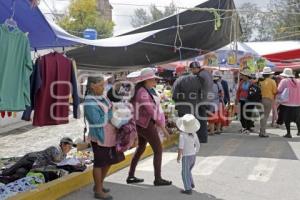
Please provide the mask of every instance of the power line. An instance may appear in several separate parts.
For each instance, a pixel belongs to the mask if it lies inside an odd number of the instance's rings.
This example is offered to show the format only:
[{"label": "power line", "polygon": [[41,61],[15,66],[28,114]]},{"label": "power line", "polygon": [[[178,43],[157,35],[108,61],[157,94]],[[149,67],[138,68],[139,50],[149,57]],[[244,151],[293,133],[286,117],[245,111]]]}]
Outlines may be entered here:
[{"label": "power line", "polygon": [[295,33],[297,34],[292,34],[285,36],[280,37],[276,37],[275,40],[277,40],[287,38],[293,37],[300,36],[300,33]]},{"label": "power line", "polygon": [[[209,8],[190,7],[174,6],[178,9],[196,11],[213,11],[232,12],[249,13],[249,12],[251,13],[254,12],[249,10],[235,9],[227,9]],[[122,3],[112,3],[113,5],[126,6],[146,7],[148,7],[152,5],[146,4],[140,4]],[[285,10],[271,11],[263,11],[259,10],[258,13],[273,14],[280,14]],[[286,14],[295,15],[300,15],[300,12],[285,12]],[[169,6],[155,5],[157,7],[167,8]]]},{"label": "power line", "polygon": [[50,12],[52,14],[55,19],[55,20],[59,20],[56,15],[55,13],[54,15],[54,13],[48,4],[46,0],[43,0],[44,4],[46,5]]}]

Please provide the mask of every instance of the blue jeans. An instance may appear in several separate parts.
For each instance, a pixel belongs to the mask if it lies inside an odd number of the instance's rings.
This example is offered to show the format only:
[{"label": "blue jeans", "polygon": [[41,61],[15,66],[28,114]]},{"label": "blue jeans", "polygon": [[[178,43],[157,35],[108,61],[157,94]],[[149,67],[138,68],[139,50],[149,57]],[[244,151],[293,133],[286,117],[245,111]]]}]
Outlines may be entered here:
[{"label": "blue jeans", "polygon": [[196,159],[196,155],[192,155],[190,156],[183,156],[182,159],[182,178],[185,190],[192,190],[195,184],[194,183],[192,175],[192,170],[195,164]]}]

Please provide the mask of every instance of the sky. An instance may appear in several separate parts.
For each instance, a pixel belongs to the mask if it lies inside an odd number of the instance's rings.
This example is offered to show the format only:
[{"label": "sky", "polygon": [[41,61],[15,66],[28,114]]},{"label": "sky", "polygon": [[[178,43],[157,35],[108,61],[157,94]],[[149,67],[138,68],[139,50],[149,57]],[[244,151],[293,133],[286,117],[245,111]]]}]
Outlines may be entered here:
[{"label": "sky", "polygon": [[[113,20],[115,23],[114,34],[116,35],[128,31],[133,28],[130,23],[131,21],[131,16],[133,16],[134,10],[138,8],[147,8],[147,5],[154,4],[158,6],[166,6],[170,4],[172,0],[109,0],[113,7]],[[41,0],[40,8],[45,14],[53,12],[53,10],[57,10],[62,13],[66,11],[70,1],[68,0]],[[175,5],[181,7],[193,7],[205,1],[206,0],[173,0]],[[236,7],[238,7],[244,3],[248,2],[255,3],[259,6],[263,8],[267,7],[269,0],[235,0]],[[142,5],[144,6],[121,5],[122,4],[129,4]],[[163,7],[159,9],[164,9]]]}]

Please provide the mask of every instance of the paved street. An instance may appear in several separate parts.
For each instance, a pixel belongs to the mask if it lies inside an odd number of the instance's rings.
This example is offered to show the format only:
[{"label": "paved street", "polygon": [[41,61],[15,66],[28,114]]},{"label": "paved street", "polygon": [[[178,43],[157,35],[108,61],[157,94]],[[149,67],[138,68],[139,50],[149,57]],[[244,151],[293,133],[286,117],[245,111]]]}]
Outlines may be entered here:
[{"label": "paved street", "polygon": [[[179,194],[182,184],[180,173],[181,167],[176,161],[176,148],[168,150],[164,153],[162,173],[165,178],[173,180],[174,184],[170,187],[152,187],[153,176],[152,157],[140,162],[136,176],[145,178],[145,183],[137,185],[127,185],[125,181],[127,174],[128,168],[125,169],[107,178],[107,187],[111,188],[115,200],[180,200],[184,199],[205,200],[215,200],[219,199],[230,200],[299,200],[300,194],[299,186],[300,184],[300,137],[295,137],[291,139],[281,138],[285,131],[278,129],[272,129],[268,131],[272,134],[270,138],[259,138],[256,134],[248,135],[243,135],[237,134],[238,127],[234,126],[219,136],[213,136],[209,138],[209,143],[202,145],[194,171],[194,176],[196,187],[194,194],[190,196]],[[93,199],[92,186],[89,186],[62,199],[64,200],[87,199]],[[294,135],[297,130],[293,130]]]}]

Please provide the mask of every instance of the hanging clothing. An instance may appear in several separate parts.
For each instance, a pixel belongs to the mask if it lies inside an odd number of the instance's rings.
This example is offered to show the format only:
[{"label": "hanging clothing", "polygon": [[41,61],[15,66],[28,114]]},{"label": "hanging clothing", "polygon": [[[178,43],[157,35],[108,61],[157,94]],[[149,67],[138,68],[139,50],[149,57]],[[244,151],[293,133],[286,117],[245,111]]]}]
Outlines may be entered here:
[{"label": "hanging clothing", "polygon": [[5,111],[25,111],[26,106],[30,106],[30,85],[29,78],[32,71],[32,64],[30,52],[30,46],[28,38],[22,31],[17,28],[10,30],[6,25],[2,24],[0,27],[0,42],[1,46],[0,57],[0,110]]},{"label": "hanging clothing", "polygon": [[39,58],[33,72],[31,82],[31,93],[32,103],[31,107],[26,110],[23,115],[22,119],[30,121],[30,115],[32,110],[35,110],[34,114],[33,123],[34,126],[39,126],[54,125],[65,124],[69,122],[68,115],[69,117],[69,95],[72,91],[73,105],[73,114],[74,118],[79,118],[78,105],[79,107],[79,99],[77,87],[77,82],[75,72],[71,60],[67,58],[62,54],[55,52]]}]

